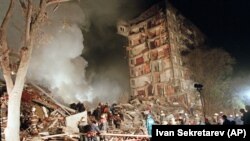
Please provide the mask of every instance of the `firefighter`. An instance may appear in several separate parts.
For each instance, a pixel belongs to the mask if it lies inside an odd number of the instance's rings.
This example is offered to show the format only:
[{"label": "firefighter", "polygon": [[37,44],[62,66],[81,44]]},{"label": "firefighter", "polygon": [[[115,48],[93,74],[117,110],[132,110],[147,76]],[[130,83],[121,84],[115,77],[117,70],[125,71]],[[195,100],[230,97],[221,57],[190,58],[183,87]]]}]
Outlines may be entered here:
[{"label": "firefighter", "polygon": [[113,121],[115,125],[115,129],[116,128],[120,129],[121,126],[121,122],[122,120],[120,116],[116,111],[113,117]]},{"label": "firefighter", "polygon": [[107,121],[108,119],[108,126],[111,127],[112,127],[113,123],[113,115],[111,111],[109,111]]}]

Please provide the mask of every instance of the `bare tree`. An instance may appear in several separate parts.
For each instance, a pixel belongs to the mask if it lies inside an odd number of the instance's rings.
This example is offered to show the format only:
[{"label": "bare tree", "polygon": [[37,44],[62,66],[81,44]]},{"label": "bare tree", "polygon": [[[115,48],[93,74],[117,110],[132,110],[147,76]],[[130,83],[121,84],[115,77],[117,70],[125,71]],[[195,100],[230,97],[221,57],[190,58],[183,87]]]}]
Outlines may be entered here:
[{"label": "bare tree", "polygon": [[30,0],[19,0],[19,1],[23,11],[22,11],[25,15],[25,29],[23,45],[20,51],[20,60],[17,72],[14,80],[11,75],[10,60],[9,54],[10,52],[9,46],[7,40],[7,31],[9,22],[14,9],[14,5],[18,0],[10,0],[9,6],[7,11],[1,24],[0,31],[0,61],[4,79],[6,83],[8,96],[9,97],[8,106],[8,117],[7,126],[5,131],[5,135],[6,141],[19,141],[20,139],[19,135],[20,127],[20,108],[22,92],[24,87],[26,75],[31,57],[32,51],[34,45],[34,41],[38,34],[41,27],[45,22],[47,18],[46,8],[51,5],[58,4],[63,2],[67,2],[72,0],[41,0],[38,4],[34,2],[34,3]]},{"label": "bare tree", "polygon": [[232,72],[233,69],[234,59],[230,56],[231,55],[222,49],[214,48],[215,49],[207,48],[203,47],[205,48],[199,48],[192,50],[189,54],[185,56],[186,63],[185,63],[192,73],[191,78],[195,81],[202,84],[204,86],[201,92],[201,96],[203,97],[204,106],[206,113],[211,113],[221,109],[223,109],[229,106],[229,101],[231,100],[231,96],[229,92],[227,90],[229,89]]}]

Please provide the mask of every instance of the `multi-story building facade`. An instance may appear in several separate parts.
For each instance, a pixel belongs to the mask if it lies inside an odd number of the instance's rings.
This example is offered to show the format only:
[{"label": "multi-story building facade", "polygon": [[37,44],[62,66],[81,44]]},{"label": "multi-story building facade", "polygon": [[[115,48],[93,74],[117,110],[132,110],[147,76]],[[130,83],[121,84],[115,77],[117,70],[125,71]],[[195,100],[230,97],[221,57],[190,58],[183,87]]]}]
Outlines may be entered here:
[{"label": "multi-story building facade", "polygon": [[203,36],[199,30],[190,22],[185,18],[172,6],[167,1],[163,1],[160,3],[156,4],[136,18],[127,22],[122,21],[118,23],[118,34],[125,36],[128,40],[127,53],[128,51],[128,59],[130,74],[130,80],[131,94],[134,96],[163,96],[168,97],[171,102],[176,103],[182,102],[188,104],[192,99],[192,95],[194,90],[192,81],[189,76],[189,72],[182,59],[183,59],[182,55],[186,52],[198,46],[203,43]]}]

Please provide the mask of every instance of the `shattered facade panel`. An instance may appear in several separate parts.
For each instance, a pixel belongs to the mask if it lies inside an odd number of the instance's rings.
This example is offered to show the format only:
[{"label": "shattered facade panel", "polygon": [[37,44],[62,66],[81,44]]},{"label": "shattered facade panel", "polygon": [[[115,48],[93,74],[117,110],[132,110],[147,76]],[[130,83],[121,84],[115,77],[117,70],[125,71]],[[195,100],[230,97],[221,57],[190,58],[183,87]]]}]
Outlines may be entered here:
[{"label": "shattered facade panel", "polygon": [[135,96],[143,95],[148,96],[162,96],[169,97],[174,102],[186,104],[190,103],[190,100],[194,92],[193,82],[189,77],[189,71],[182,62],[182,53],[199,46],[204,42],[203,34],[188,20],[184,17],[167,1],[163,1],[153,6],[136,18],[127,22],[118,22],[118,34],[125,36],[128,40],[128,44],[127,48],[129,61],[131,94]]}]

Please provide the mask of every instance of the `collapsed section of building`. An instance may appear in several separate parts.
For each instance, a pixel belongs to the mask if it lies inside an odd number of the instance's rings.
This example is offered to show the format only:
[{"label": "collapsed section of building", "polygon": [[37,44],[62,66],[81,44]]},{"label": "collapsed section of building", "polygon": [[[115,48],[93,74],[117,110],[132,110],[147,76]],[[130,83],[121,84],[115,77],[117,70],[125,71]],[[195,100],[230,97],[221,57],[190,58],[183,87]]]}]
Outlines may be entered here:
[{"label": "collapsed section of building", "polygon": [[133,20],[127,21],[120,21],[117,26],[118,34],[127,37],[128,44],[126,48],[127,50],[128,62],[130,70],[130,81],[131,93],[133,96],[146,97],[166,97],[170,103],[177,104],[182,104],[184,107],[189,108],[194,105],[200,105],[199,100],[195,100],[194,82],[190,77],[190,72],[183,62],[183,56],[187,52],[201,45],[204,41],[203,34],[187,19],[168,2],[165,0],[153,6]]},{"label": "collapsed section of building", "polygon": [[[153,6],[131,21],[120,21],[117,26],[119,34],[127,37],[128,43],[126,48],[130,73],[130,83],[132,99],[128,103],[116,105],[124,116],[120,129],[118,133],[137,134],[146,134],[145,129],[145,116],[149,111],[155,118],[156,124],[166,124],[164,122],[172,120],[174,116],[179,118],[178,116],[183,115],[187,116],[186,113],[190,112],[192,108],[196,107],[200,108],[200,100],[194,88],[194,82],[190,77],[190,72],[184,63],[183,56],[187,52],[201,45],[204,41],[203,34],[187,19],[178,11],[165,0]],[[82,111],[88,110],[79,103],[70,105],[71,108],[63,106],[54,99],[45,88],[32,84],[27,84],[22,95],[21,135],[24,139],[38,134],[44,137],[43,139],[47,139],[45,136],[71,132],[79,134],[77,126],[78,122],[84,117],[85,124],[87,124],[88,117],[87,113]],[[4,131],[7,119],[7,105],[8,95],[4,94],[1,100],[1,131]],[[108,132],[114,132],[112,126],[110,126]],[[160,119],[166,115],[166,120]],[[119,114],[113,114],[114,117]],[[71,129],[70,132],[65,130]]]},{"label": "collapsed section of building", "polygon": [[[51,96],[50,92],[44,88],[35,84],[26,84],[22,94],[21,108],[20,123],[20,135],[22,140],[29,140],[38,135],[43,136],[39,140],[48,138],[46,136],[65,133],[75,133],[79,132],[78,129],[78,122],[82,117],[87,125],[87,113],[85,110],[73,109],[70,108],[61,104]],[[7,111],[8,107],[8,97],[5,84],[1,82],[1,123],[1,140],[4,140],[4,131],[7,124],[7,116],[9,111]],[[79,103],[75,105],[82,105]],[[10,112],[15,112],[14,110]],[[83,107],[79,106],[77,107]]]}]

